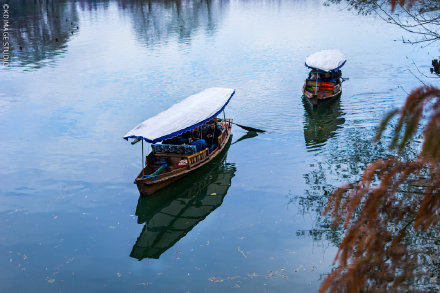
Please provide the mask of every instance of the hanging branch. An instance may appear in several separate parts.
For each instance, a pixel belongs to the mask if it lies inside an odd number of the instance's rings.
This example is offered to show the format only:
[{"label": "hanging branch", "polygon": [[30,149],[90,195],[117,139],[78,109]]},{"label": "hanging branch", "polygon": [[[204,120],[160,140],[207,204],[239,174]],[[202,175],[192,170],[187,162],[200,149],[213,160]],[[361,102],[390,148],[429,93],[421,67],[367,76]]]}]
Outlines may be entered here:
[{"label": "hanging branch", "polygon": [[[381,137],[386,127],[394,117],[399,116],[393,133],[390,147],[401,153],[418,131],[419,126],[424,120],[423,142],[419,155],[412,161],[402,161],[398,156],[372,162],[364,172],[360,182],[348,184],[337,189],[330,197],[323,214],[331,214],[334,227],[342,223],[347,230],[335,258],[338,267],[330,273],[322,284],[319,292],[428,292],[436,290],[440,287],[440,280],[433,278],[438,276],[438,262],[440,228],[440,90],[434,87],[424,86],[410,92],[402,109],[392,111],[383,120],[378,132],[377,140]],[[432,237],[417,238],[426,234],[436,235]],[[419,239],[423,239],[424,245],[419,244]]]}]

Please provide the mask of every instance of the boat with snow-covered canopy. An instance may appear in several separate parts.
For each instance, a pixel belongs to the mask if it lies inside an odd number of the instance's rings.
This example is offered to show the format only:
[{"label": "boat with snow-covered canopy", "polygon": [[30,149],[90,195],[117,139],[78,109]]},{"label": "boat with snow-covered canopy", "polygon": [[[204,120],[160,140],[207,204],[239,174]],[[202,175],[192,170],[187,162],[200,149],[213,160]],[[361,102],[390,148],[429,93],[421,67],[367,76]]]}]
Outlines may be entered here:
[{"label": "boat with snow-covered canopy", "polygon": [[[150,195],[167,186],[207,164],[221,152],[230,139],[231,135],[232,119],[223,118],[220,122],[216,117],[225,109],[236,90],[227,88],[209,88],[199,93],[192,95],[155,116],[144,121],[131,130],[125,135],[124,139],[134,139],[133,144],[142,140],[142,169],[134,181],[141,195]],[[215,135],[208,136],[212,141],[209,145],[195,143],[200,140],[194,134],[201,137],[204,131],[209,132],[206,128],[208,121],[214,130]],[[143,145],[144,141],[151,143],[151,152],[147,155],[144,165]]]},{"label": "boat with snow-covered canopy", "polygon": [[342,89],[341,67],[346,63],[346,56],[339,50],[324,50],[315,53],[307,57],[305,61],[305,66],[311,69],[305,82],[303,88],[303,94],[312,105],[316,106],[321,102],[341,95]]}]

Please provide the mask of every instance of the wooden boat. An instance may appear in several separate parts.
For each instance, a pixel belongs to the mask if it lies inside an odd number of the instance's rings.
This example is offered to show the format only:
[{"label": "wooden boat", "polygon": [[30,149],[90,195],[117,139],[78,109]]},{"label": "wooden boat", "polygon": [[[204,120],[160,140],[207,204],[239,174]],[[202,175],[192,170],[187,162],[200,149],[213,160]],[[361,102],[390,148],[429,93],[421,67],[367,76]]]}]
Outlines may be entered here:
[{"label": "wooden boat", "polygon": [[145,196],[153,194],[205,165],[221,153],[231,136],[232,120],[224,118],[217,126],[221,127],[221,134],[217,137],[216,147],[211,150],[207,148],[197,151],[195,145],[185,144],[155,144],[165,140],[177,137],[183,133],[189,132],[215,118],[223,111],[234,94],[236,90],[224,88],[210,88],[191,96],[153,117],[139,124],[125,135],[124,139],[132,138],[151,143],[152,150],[146,157],[145,165],[142,161],[143,167],[134,182],[137,186],[140,193]]},{"label": "wooden boat", "polygon": [[311,69],[302,89],[304,95],[311,104],[315,106],[324,101],[340,96],[342,91],[342,84],[343,80],[341,77],[341,73],[340,68],[346,63],[346,58],[343,53],[338,50],[325,50],[314,53],[306,58],[305,66]]}]

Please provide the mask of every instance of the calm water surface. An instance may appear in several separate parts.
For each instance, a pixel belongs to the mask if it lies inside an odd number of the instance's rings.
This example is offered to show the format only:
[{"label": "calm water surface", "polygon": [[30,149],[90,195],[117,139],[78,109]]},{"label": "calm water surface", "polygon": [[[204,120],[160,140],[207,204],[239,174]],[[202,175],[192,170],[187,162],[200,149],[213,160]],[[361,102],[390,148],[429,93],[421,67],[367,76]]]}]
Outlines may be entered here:
[{"label": "calm water surface", "polygon": [[[328,219],[320,216],[326,197],[335,186],[358,178],[359,172],[370,159],[386,155],[385,146],[371,144],[374,129],[385,112],[403,103],[405,92],[420,84],[410,71],[427,71],[431,60],[439,54],[436,50],[405,45],[398,41],[403,33],[371,16],[359,16],[335,6],[325,7],[318,1],[99,1],[59,2],[37,5],[32,1],[11,2],[11,67],[0,69],[0,292],[316,292],[323,278],[331,269],[341,232],[329,230]],[[227,109],[227,115],[238,123],[268,130],[257,136],[235,127],[229,151],[207,167],[152,198],[140,198],[133,180],[141,166],[141,146],[128,143],[121,137],[136,124],[194,93],[211,86],[234,87],[237,92]],[[304,66],[305,57],[316,50],[339,47],[349,58],[342,75],[351,79],[343,85],[343,97],[317,110],[312,109],[301,99],[301,89],[307,70]]]}]

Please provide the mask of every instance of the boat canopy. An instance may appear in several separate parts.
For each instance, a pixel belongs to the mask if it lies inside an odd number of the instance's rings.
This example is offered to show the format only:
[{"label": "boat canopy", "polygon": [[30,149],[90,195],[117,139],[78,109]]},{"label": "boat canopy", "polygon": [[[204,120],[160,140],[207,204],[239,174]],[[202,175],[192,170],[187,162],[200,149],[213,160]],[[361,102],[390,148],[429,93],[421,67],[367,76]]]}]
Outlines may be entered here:
[{"label": "boat canopy", "polygon": [[306,58],[305,62],[305,66],[312,69],[315,69],[327,72],[339,70],[346,62],[346,57],[340,50],[334,49],[332,50],[323,50],[310,55]]},{"label": "boat canopy", "polygon": [[190,96],[185,99],[153,117],[146,120],[139,124],[125,135],[123,139],[134,138],[142,139],[151,143],[155,143],[178,135],[205,123],[218,115],[226,106],[234,94],[236,90],[227,88],[208,88],[199,93]]}]

